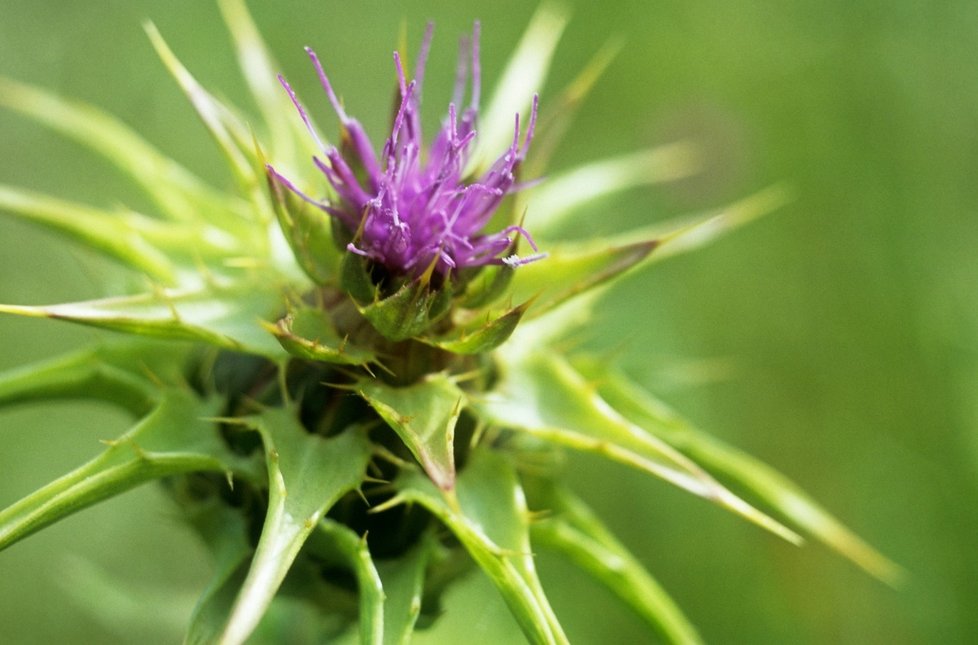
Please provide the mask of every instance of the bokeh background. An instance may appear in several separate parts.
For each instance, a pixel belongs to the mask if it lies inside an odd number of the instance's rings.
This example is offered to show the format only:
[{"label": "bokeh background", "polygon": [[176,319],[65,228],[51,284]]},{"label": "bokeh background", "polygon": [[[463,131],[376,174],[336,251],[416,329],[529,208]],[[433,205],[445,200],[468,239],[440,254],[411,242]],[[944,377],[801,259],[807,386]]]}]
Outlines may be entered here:
[{"label": "bokeh background", "polygon": [[[702,176],[670,186],[632,191],[580,214],[572,233],[585,236],[722,204],[779,181],[792,186],[796,199],[781,211],[695,254],[673,259],[622,282],[588,335],[595,346],[623,346],[621,365],[699,425],[783,470],[909,573],[904,587],[894,591],[817,544],[798,550],[709,505],[637,474],[582,458],[569,464],[578,487],[680,603],[708,641],[719,643],[963,643],[978,640],[978,83],[978,4],[965,0],[939,2],[822,0],[692,3],[679,0],[567,1],[574,13],[543,96],[558,91],[608,38],[623,37],[624,49],[587,103],[555,161],[557,169],[643,146],[686,138],[704,144],[708,160]],[[0,641],[7,643],[174,643],[209,567],[203,551],[151,485],[70,519],[0,554]],[[150,18],[203,83],[241,105],[247,102],[217,7],[201,0],[65,2],[58,0],[0,0],[0,73],[108,108],[217,186],[228,184],[217,151],[152,52],[140,24]],[[427,109],[447,103],[456,35],[482,18],[485,78],[495,79],[535,6],[522,0],[434,2],[251,1],[253,12],[288,75],[308,98],[317,94],[301,46],[315,46],[351,111],[374,133],[384,129],[392,82],[391,52],[404,20],[414,42],[429,17],[439,24],[428,77]],[[6,505],[92,455],[124,427],[124,418],[101,406],[60,404],[0,412],[0,505]],[[104,205],[146,203],[108,164],[22,118],[0,112],[0,181]],[[0,217],[0,302],[39,304],[100,295],[115,279],[113,269],[33,228]],[[543,556],[543,579],[574,643],[647,642],[641,624],[605,593],[563,564]],[[418,642],[522,642],[497,596],[475,575],[459,587],[443,621]],[[0,370],[89,341],[93,332],[51,322],[0,319]],[[90,606],[113,602],[117,617],[106,623]]]}]

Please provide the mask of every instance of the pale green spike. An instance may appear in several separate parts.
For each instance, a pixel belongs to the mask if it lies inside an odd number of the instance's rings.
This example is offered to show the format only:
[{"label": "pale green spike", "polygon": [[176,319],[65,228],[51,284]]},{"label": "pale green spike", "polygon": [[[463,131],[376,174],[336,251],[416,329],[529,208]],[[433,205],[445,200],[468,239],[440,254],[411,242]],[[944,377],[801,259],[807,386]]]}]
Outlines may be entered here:
[{"label": "pale green spike", "polygon": [[663,635],[666,641],[677,644],[694,644],[702,642],[700,636],[672,598],[651,576],[637,559],[618,541],[585,504],[566,490],[546,496],[545,517],[531,525],[531,534],[534,544],[551,548],[563,554],[605,586],[627,604],[644,620]]},{"label": "pale green spike", "polygon": [[590,163],[550,178],[542,185],[529,191],[523,199],[528,207],[528,222],[535,235],[548,235],[558,228],[565,218],[577,210],[611,194],[639,186],[668,182],[688,177],[699,170],[701,153],[696,147],[687,142],[678,142]]},{"label": "pale green spike", "polygon": [[135,415],[141,415],[147,412],[158,395],[156,386],[148,379],[106,362],[97,348],[90,348],[45,361],[31,364],[0,373],[0,407],[26,402],[62,399],[98,399],[119,406]]},{"label": "pale green spike", "polygon": [[719,483],[697,464],[662,440],[649,434],[614,410],[574,368],[558,355],[538,353],[530,356],[512,357],[501,365],[504,371],[495,390],[473,404],[474,409],[488,422],[523,432],[555,444],[604,457],[648,473],[731,511],[788,541],[799,545],[803,539],[796,533],[741,499]]},{"label": "pale green spike", "polygon": [[175,280],[175,271],[169,257],[147,240],[140,229],[141,216],[134,213],[113,213],[11,187],[0,185],[0,210],[56,231],[82,244],[86,247],[110,257],[137,271],[143,272],[158,280],[172,285]]},{"label": "pale green spike", "polygon": [[376,513],[400,503],[418,503],[438,517],[455,535],[478,565],[497,587],[529,641],[541,645],[561,645],[569,642],[542,589],[536,572],[529,540],[528,512],[523,491],[513,468],[506,458],[486,449],[473,454],[469,463],[458,479],[457,496],[437,490],[427,477],[409,471],[397,481],[399,494],[388,503],[374,509]]},{"label": "pale green spike", "polygon": [[262,327],[261,320],[282,306],[280,293],[271,285],[264,291],[257,285],[243,284],[224,288],[213,286],[197,289],[175,290],[160,290],[154,293],[44,306],[0,305],[0,313],[31,317],[57,319],[142,336],[203,342],[217,347],[261,355],[277,359],[284,355],[282,348]]},{"label": "pale green spike", "polygon": [[588,362],[599,389],[618,410],[648,431],[682,451],[717,473],[738,484],[790,520],[876,577],[890,584],[898,584],[903,577],[902,569],[870,546],[847,528],[789,479],[771,467],[707,434],[696,429],[645,390],[631,383],[627,378],[603,365],[599,369],[595,364]]},{"label": "pale green spike", "polygon": [[118,119],[92,106],[76,101],[61,98],[42,90],[0,76],[0,104],[16,111],[99,153],[136,181],[170,219],[193,222],[202,219],[218,222],[226,222],[233,219],[232,214],[243,210],[240,200],[232,196],[223,194],[208,186],[184,167],[164,155]]},{"label": "pale green spike", "polygon": [[256,169],[252,160],[240,146],[240,142],[252,140],[251,133],[242,125],[228,118],[231,111],[205,90],[181,63],[166,43],[154,24],[146,22],[145,29],[154,47],[170,74],[174,77],[224,154],[238,182],[243,186],[253,186],[256,181]]},{"label": "pale green spike", "polygon": [[[497,85],[487,109],[483,113],[480,119],[479,135],[476,140],[476,148],[466,170],[477,174],[486,169],[499,154],[511,144],[514,133],[514,115],[525,110],[530,105],[533,94],[541,90],[557,45],[568,20],[567,10],[555,3],[548,2],[541,5],[534,14],[517,48],[511,57]],[[527,119],[521,119],[521,126],[524,130]]]},{"label": "pale green spike", "polygon": [[237,467],[240,460],[229,452],[217,434],[215,425],[203,419],[217,413],[218,401],[201,401],[189,392],[170,391],[155,410],[121,437],[108,443],[108,448],[98,457],[36,491],[0,512],[0,550],[73,513],[151,480],[194,471],[228,472]]},{"label": "pale green spike", "polygon": [[304,430],[290,409],[269,409],[248,422],[261,434],[265,448],[269,489],[268,509],[255,555],[226,623],[217,642],[223,645],[238,645],[245,642],[264,614],[303,544],[329,508],[344,494],[360,485],[371,453],[370,445],[363,433],[353,427],[335,438],[325,439]]},{"label": "pale green spike", "polygon": [[[615,38],[604,45],[572,81],[556,98],[548,98],[533,141],[533,151],[522,166],[526,177],[538,177],[544,174],[553,155],[563,139],[580,105],[620,51],[623,45],[621,39]],[[516,212],[522,212],[523,208],[516,208]]]},{"label": "pale green spike", "polygon": [[285,91],[275,80],[281,68],[271,56],[243,0],[219,0],[218,4],[235,43],[239,66],[267,126],[272,155],[277,164],[294,163],[298,167],[305,167],[309,155],[305,155],[310,137],[297,118],[287,118],[293,114],[294,108]]}]

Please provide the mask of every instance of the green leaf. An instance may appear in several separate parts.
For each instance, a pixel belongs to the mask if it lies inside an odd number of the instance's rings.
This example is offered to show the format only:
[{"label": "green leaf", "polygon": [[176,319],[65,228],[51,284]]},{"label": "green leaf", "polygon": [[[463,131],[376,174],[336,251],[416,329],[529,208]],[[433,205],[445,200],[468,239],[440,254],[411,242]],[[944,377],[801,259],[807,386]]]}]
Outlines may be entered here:
[{"label": "green leaf", "polygon": [[364,365],[376,358],[371,351],[350,345],[338,335],[324,310],[308,307],[304,307],[290,313],[275,324],[267,326],[268,331],[274,335],[285,350],[292,356],[330,363],[350,365]]},{"label": "green leaf", "polygon": [[[91,348],[16,368],[0,373],[0,407],[21,403],[62,399],[98,399],[118,406],[137,416],[147,414],[158,397],[159,389],[150,380],[107,361],[101,348]],[[138,358],[138,348],[133,348],[133,358]]]},{"label": "green leaf", "polygon": [[374,379],[363,381],[357,387],[357,392],[384,420],[399,436],[438,487],[447,490],[453,488],[455,481],[455,469],[453,449],[455,426],[466,399],[461,389],[445,373],[430,374],[419,383],[406,387],[394,387]]},{"label": "green leaf", "polygon": [[259,320],[278,309],[280,295],[266,284],[264,291],[260,286],[248,284],[232,288],[211,287],[193,290],[160,290],[155,293],[45,306],[0,305],[0,313],[57,319],[136,335],[205,342],[217,347],[278,358],[283,355],[282,349],[262,327]]},{"label": "green leaf", "polygon": [[426,569],[439,545],[429,537],[406,554],[396,559],[388,560],[378,565],[386,600],[384,604],[384,645],[409,645],[421,609]]},{"label": "green leaf", "polygon": [[575,211],[608,195],[635,187],[672,181],[690,176],[698,169],[700,156],[697,149],[689,143],[681,142],[648,149],[590,163],[550,178],[538,187],[532,189],[525,198],[530,212],[529,222],[535,235],[545,235],[557,229],[565,218]]},{"label": "green leaf", "polygon": [[170,390],[156,409],[120,438],[107,442],[108,448],[97,458],[45,486],[0,512],[0,550],[27,536],[79,510],[135,487],[149,480],[194,471],[229,472],[240,463],[227,449],[218,435],[216,425],[207,419],[217,413],[219,401],[201,401],[189,392]]},{"label": "green leaf", "polygon": [[336,437],[327,439],[311,434],[301,426],[290,409],[269,409],[249,422],[262,436],[266,454],[269,486],[268,510],[253,561],[218,642],[226,645],[243,643],[256,627],[286,575],[302,545],[330,507],[342,496],[360,484],[371,453],[370,445],[358,428],[352,428]]},{"label": "green leaf", "polygon": [[402,503],[418,503],[434,514],[453,532],[475,561],[497,587],[529,641],[536,644],[568,643],[567,639],[544,594],[535,569],[529,538],[528,513],[523,492],[513,468],[504,457],[485,450],[473,452],[470,462],[459,477],[456,497],[437,490],[429,480],[409,471],[397,481],[399,492],[395,498],[375,511]]},{"label": "green leaf", "polygon": [[189,520],[201,535],[215,564],[211,579],[194,608],[184,641],[185,645],[211,645],[220,634],[238,592],[247,574],[249,560],[253,550],[248,541],[248,532],[244,515],[221,499],[209,499],[205,502],[191,507]]},{"label": "green leaf", "polygon": [[99,153],[138,183],[170,219],[192,222],[198,221],[202,218],[215,223],[239,222],[237,214],[243,212],[245,206],[239,199],[222,193],[208,186],[185,168],[161,153],[118,119],[86,104],[61,98],[39,89],[8,79],[0,78],[0,104],[16,111]]},{"label": "green leaf", "polygon": [[513,332],[532,302],[528,301],[523,304],[509,310],[495,318],[491,318],[478,326],[456,326],[451,335],[435,338],[418,337],[418,341],[458,354],[477,354],[491,351],[507,340]]},{"label": "green leaf", "polygon": [[721,485],[695,463],[668,444],[626,419],[603,400],[589,383],[559,356],[537,354],[520,362],[504,365],[504,372],[495,390],[472,404],[479,414],[490,423],[521,431],[556,444],[616,461],[651,474],[734,512],[789,541],[798,543],[802,540],[797,534],[748,504]]},{"label": "green leaf", "polygon": [[[462,307],[470,309],[477,309],[487,306],[505,294],[516,271],[516,267],[506,264],[499,265],[489,265],[479,268],[477,276],[466,284],[464,293],[460,303]],[[511,251],[507,250],[506,255],[510,255],[516,252],[515,245]]]},{"label": "green leaf", "polygon": [[673,412],[665,405],[621,375],[592,363],[589,370],[602,375],[597,382],[601,394],[625,416],[723,477],[741,486],[787,518],[876,577],[891,584],[897,584],[903,576],[902,569],[855,535],[793,482],[773,468],[705,433],[698,430]]},{"label": "green leaf", "polygon": [[644,620],[661,634],[667,642],[681,644],[700,643],[701,639],[696,630],[669,595],[645,570],[640,563],[607,529],[583,502],[566,491],[555,491],[547,496],[544,509],[549,512],[546,518],[531,524],[531,534],[534,544],[550,548],[563,554],[625,602]]},{"label": "green leaf", "polygon": [[320,521],[310,541],[316,539],[316,549],[326,549],[334,555],[339,555],[357,580],[357,590],[360,606],[359,614],[360,642],[364,645],[383,645],[386,630],[385,617],[385,590],[370,554],[365,537],[361,537],[349,528],[327,517]]}]

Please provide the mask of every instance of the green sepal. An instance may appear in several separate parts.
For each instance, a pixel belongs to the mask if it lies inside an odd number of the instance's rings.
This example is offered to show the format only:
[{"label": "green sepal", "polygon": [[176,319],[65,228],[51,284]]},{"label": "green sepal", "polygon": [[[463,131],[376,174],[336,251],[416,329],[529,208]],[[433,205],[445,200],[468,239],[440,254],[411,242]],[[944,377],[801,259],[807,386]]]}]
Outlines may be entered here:
[{"label": "green sepal", "polygon": [[595,379],[599,392],[627,418],[713,471],[719,476],[736,484],[788,519],[874,576],[891,584],[897,584],[904,575],[902,569],[857,536],[816,502],[796,484],[770,466],[706,433],[697,429],[647,392],[599,361],[582,359],[581,364]]},{"label": "green sepal", "polygon": [[325,311],[309,307],[303,307],[293,311],[273,325],[266,325],[266,329],[276,338],[284,349],[292,356],[329,363],[349,365],[365,365],[376,358],[371,351],[349,344],[346,339],[339,337]]},{"label": "green sepal", "polygon": [[346,252],[341,262],[340,277],[340,285],[344,292],[351,296],[358,305],[367,305],[381,299],[379,288],[372,281],[367,266],[367,260],[357,254]]},{"label": "green sepal", "polygon": [[530,300],[495,317],[478,326],[471,325],[455,327],[450,335],[436,338],[419,337],[418,340],[435,347],[457,354],[478,354],[493,350],[509,338],[532,303]]},{"label": "green sepal", "polygon": [[359,311],[371,324],[375,330],[390,341],[402,341],[419,335],[450,311],[452,296],[451,286],[448,282],[440,288],[434,288],[424,280],[419,279],[406,282],[394,293],[388,297],[365,306],[358,306]]},{"label": "green sepal", "polygon": [[247,470],[247,466],[229,451],[219,436],[216,425],[207,419],[217,413],[221,402],[200,400],[191,393],[181,390],[169,390],[155,410],[118,439],[105,442],[108,446],[102,454],[79,468],[52,482],[0,512],[0,549],[6,548],[17,541],[75,512],[151,480],[194,471],[209,471],[229,474],[233,469]]},{"label": "green sepal", "polygon": [[540,510],[544,517],[531,523],[531,535],[534,545],[549,548],[565,556],[624,602],[663,637],[666,642],[685,645],[699,643],[703,640],[675,602],[644,568],[641,564],[611,533],[586,505],[567,491],[547,484]]},{"label": "green sepal", "polygon": [[278,308],[281,295],[270,284],[263,289],[257,285],[244,284],[234,287],[222,288],[214,286],[199,289],[173,290],[161,289],[153,293],[43,306],[0,305],[0,313],[56,319],[142,336],[203,342],[221,348],[279,358],[283,355],[283,350],[261,325],[260,320]]},{"label": "green sepal", "polygon": [[308,432],[299,422],[291,409],[272,408],[243,421],[261,434],[265,450],[269,489],[268,508],[260,539],[248,572],[221,633],[219,642],[229,645],[237,645],[244,642],[259,623],[305,541],[330,507],[343,495],[359,486],[371,454],[371,447],[361,429],[352,427],[335,437],[326,439]]},{"label": "green sepal", "polygon": [[394,387],[375,379],[364,380],[356,386],[357,393],[371,406],[398,435],[425,470],[432,481],[442,490],[451,490],[455,485],[454,436],[456,423],[466,400],[465,395],[452,379],[442,373],[427,375],[420,383],[405,387]]},{"label": "green sepal", "polygon": [[478,309],[489,305],[507,293],[509,286],[516,271],[516,267],[506,264],[490,265],[478,268],[477,275],[465,283],[465,289],[459,303],[461,307],[469,309]]},{"label": "green sepal", "polygon": [[338,249],[334,240],[332,219],[327,214],[300,198],[276,179],[275,175],[270,169],[266,169],[267,181],[272,204],[280,227],[300,267],[313,282],[321,286],[336,280],[338,268],[341,264],[343,252]]},{"label": "green sepal", "polygon": [[504,457],[487,450],[475,451],[464,471],[459,475],[456,495],[439,491],[427,478],[408,470],[395,482],[399,492],[391,501],[374,510],[378,511],[402,503],[418,503],[432,513],[452,531],[479,566],[499,590],[528,640],[535,644],[562,644],[568,641],[544,593],[536,572],[529,537],[529,516],[523,492],[513,467]]},{"label": "green sepal", "polygon": [[747,503],[725,488],[698,465],[661,439],[650,434],[621,415],[596,393],[594,388],[560,356],[536,354],[514,364],[503,364],[503,374],[495,390],[473,402],[473,408],[486,422],[520,431],[558,445],[610,459],[648,473],[730,510],[794,544],[803,541],[797,534]]},{"label": "green sepal", "polygon": [[602,239],[587,244],[574,247],[567,245],[549,247],[550,255],[544,260],[519,267],[511,287],[512,297],[518,301],[536,297],[537,301],[532,315],[537,316],[548,311],[574,297],[607,283],[642,263],[659,245],[654,239],[620,246],[611,245]]}]

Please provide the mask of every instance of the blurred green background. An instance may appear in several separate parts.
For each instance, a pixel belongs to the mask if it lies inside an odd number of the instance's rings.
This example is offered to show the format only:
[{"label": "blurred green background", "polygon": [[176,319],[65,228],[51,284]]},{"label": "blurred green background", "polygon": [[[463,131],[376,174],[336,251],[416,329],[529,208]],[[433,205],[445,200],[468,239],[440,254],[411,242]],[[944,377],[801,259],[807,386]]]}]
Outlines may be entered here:
[{"label": "blurred green background", "polygon": [[[578,487],[678,601],[708,641],[720,643],[960,643],[978,640],[978,127],[978,4],[966,0],[928,3],[831,0],[694,3],[678,0],[635,0],[595,3],[578,0],[544,96],[557,92],[608,38],[623,36],[624,50],[594,91],[555,162],[557,168],[684,137],[705,144],[709,160],[702,176],[666,187],[633,191],[589,210],[573,221],[573,235],[614,230],[732,201],[775,182],[787,182],[797,195],[792,205],[707,249],[633,276],[619,287],[587,337],[595,346],[624,346],[622,365],[696,423],[786,472],[865,538],[908,569],[904,588],[891,590],[816,544],[798,550],[699,500],[637,474],[584,459],[569,464]],[[174,642],[209,568],[202,549],[150,486],[66,521],[0,554],[0,640],[6,643]],[[140,24],[149,17],[203,83],[240,104],[247,103],[219,14],[212,2],[0,0],[0,73],[108,108],[217,186],[228,184],[219,156],[152,52]],[[527,2],[287,1],[249,4],[284,69],[305,97],[319,96],[301,46],[314,45],[353,114],[361,116],[370,132],[383,132],[393,79],[390,56],[403,19],[414,42],[429,17],[438,24],[428,78],[427,117],[447,103],[456,36],[482,18],[484,73],[491,86],[535,6]],[[124,427],[124,418],[98,405],[58,405],[0,413],[0,506],[4,506],[89,457]],[[0,180],[102,205],[146,203],[104,162],[13,114],[0,113]],[[112,268],[34,229],[0,217],[0,302],[38,304],[99,295],[116,284]],[[574,643],[647,642],[641,624],[569,567],[543,556],[543,579]],[[521,637],[495,594],[475,575],[462,585],[441,624],[418,642],[520,642]],[[54,323],[0,318],[0,370],[55,353],[90,339],[94,332]],[[105,624],[86,607],[111,599],[75,582],[93,569],[120,583],[117,621]],[[325,100],[311,106],[326,123]]]}]

